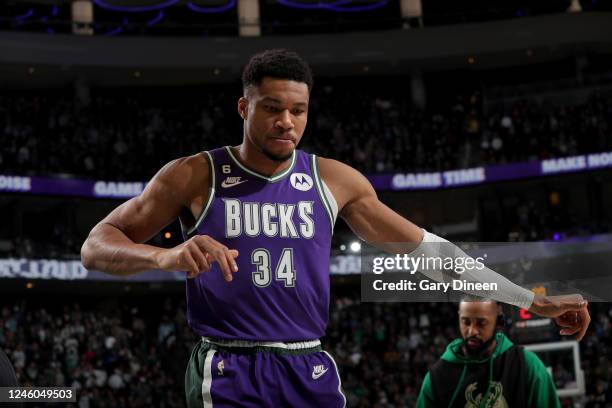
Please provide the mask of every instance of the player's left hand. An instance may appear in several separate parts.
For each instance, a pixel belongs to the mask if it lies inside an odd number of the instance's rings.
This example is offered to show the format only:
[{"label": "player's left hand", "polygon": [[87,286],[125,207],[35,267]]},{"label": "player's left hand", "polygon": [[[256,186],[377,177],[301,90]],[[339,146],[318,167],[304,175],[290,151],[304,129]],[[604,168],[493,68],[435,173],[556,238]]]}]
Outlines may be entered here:
[{"label": "player's left hand", "polygon": [[557,324],[561,327],[560,335],[572,335],[576,334],[576,340],[580,341],[585,335],[591,320],[588,309],[588,303],[580,294],[571,294],[573,295],[547,296],[536,295],[530,308],[529,311],[541,316],[546,317],[553,318]]}]

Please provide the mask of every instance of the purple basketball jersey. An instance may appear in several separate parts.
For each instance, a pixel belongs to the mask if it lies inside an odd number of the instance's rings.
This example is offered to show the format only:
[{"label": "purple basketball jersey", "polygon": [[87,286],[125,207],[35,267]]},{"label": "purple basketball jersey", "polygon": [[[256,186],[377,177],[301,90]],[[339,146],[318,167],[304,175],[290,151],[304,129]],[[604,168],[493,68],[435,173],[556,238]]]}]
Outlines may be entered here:
[{"label": "purple basketball jersey", "polygon": [[239,162],[227,146],[205,153],[211,165],[211,188],[205,209],[188,235],[208,235],[230,248],[240,251],[237,260],[239,271],[233,275],[233,282],[225,282],[217,263],[207,272],[187,281],[188,322],[196,333],[206,337],[260,341],[301,341],[319,338],[324,335],[328,317],[329,295],[329,258],[334,217],[332,207],[318,174],[315,156],[296,149],[287,170],[272,177],[267,177],[247,168]]}]

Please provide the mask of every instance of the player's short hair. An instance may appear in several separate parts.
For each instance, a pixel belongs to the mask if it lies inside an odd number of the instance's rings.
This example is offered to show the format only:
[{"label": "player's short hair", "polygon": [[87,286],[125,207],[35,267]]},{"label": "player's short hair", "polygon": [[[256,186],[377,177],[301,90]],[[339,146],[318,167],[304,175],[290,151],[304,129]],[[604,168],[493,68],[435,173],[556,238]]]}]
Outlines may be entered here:
[{"label": "player's short hair", "polygon": [[310,66],[295,52],[284,49],[271,49],[253,55],[243,70],[242,78],[243,89],[253,86],[259,86],[265,77],[277,79],[290,80],[305,83],[310,91],[313,85],[313,78]]}]

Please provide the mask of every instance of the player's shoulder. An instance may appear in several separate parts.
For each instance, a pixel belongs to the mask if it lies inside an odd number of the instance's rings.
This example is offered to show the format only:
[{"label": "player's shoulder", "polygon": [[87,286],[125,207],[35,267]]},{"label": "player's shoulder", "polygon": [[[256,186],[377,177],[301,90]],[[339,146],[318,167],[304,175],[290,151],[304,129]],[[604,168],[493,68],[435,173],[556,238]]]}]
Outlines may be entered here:
[{"label": "player's shoulder", "polygon": [[369,181],[359,171],[348,165],[337,160],[321,157],[317,157],[317,164],[321,178],[330,189],[338,205],[339,210],[343,209],[345,205],[361,197],[372,196],[376,195]]},{"label": "player's shoulder", "polygon": [[208,155],[202,152],[188,156],[182,157],[178,159],[178,164],[181,168],[181,171],[187,171],[191,172],[195,174],[209,174],[210,167]]},{"label": "player's shoulder", "polygon": [[169,184],[186,189],[198,186],[206,185],[210,172],[209,161],[206,155],[202,153],[177,158],[167,163],[155,176],[153,181],[159,182],[165,184]]},{"label": "player's shoulder", "polygon": [[351,187],[353,189],[358,189],[361,187],[370,190],[370,184],[363,174],[354,168],[340,161],[328,158],[320,157],[317,156],[317,165],[322,179],[329,184],[338,184]]},{"label": "player's shoulder", "polygon": [[192,172],[197,173],[208,172],[209,168],[207,155],[203,153],[198,153],[193,155],[180,157],[169,162],[161,169],[170,175],[179,174],[183,175]]},{"label": "player's shoulder", "polygon": [[353,176],[362,174],[357,171],[357,170],[350,166],[340,161],[333,159],[317,156],[317,165],[321,174],[321,176],[325,178],[326,176],[336,178],[341,178]]}]

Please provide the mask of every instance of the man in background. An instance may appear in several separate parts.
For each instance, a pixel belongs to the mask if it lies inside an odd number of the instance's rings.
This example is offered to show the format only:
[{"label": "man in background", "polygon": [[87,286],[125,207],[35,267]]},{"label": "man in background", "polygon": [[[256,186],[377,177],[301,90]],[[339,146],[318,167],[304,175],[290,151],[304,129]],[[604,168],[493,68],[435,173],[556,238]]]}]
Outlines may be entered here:
[{"label": "man in background", "polygon": [[495,301],[468,296],[460,302],[458,313],[461,339],[456,339],[450,343],[439,361],[433,365],[425,378],[418,398],[417,407],[422,408],[430,407],[495,408],[519,407],[558,408],[560,404],[553,381],[542,362],[535,353],[513,344],[505,334],[497,329],[503,326],[504,317],[499,304]]}]

